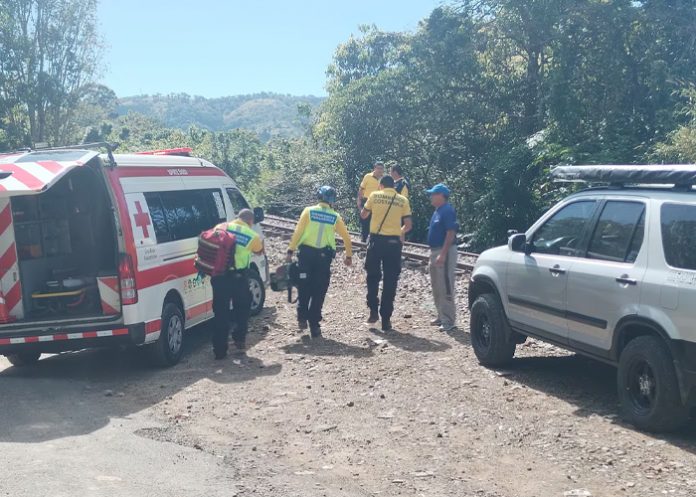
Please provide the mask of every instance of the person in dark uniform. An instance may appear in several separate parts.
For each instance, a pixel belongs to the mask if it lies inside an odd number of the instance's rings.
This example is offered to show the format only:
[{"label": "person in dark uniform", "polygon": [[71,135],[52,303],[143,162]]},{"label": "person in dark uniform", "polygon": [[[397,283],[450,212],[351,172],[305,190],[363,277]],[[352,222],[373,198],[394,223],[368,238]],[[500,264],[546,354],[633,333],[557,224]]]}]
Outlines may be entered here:
[{"label": "person in dark uniform", "polygon": [[396,192],[409,199],[410,183],[407,178],[403,176],[402,168],[397,164],[395,164],[390,167],[390,176],[394,179],[395,185],[394,187]]},{"label": "person in dark uniform", "polygon": [[[362,219],[367,219],[371,214],[369,242],[366,256],[365,267],[367,274],[367,302],[370,312],[368,323],[376,323],[381,316],[383,332],[392,329],[391,321],[398,282],[401,270],[401,259],[404,237],[412,229],[411,208],[407,198],[397,193],[394,187],[394,179],[390,176],[385,176],[380,181],[379,190],[371,194],[361,212]],[[379,291],[379,284],[383,276],[383,287],[380,306]]]},{"label": "person in dark uniform", "polygon": [[321,336],[322,309],[331,278],[331,264],[336,252],[336,232],[343,240],[346,252],[345,263],[349,267],[352,263],[352,244],[348,230],[342,218],[332,207],[336,200],[336,191],[331,186],[322,186],[318,191],[319,204],[305,208],[301,215],[289,245],[286,262],[291,262],[294,252],[298,249],[298,263],[300,277],[297,316],[300,330],[306,330],[309,324],[311,337],[316,338]]},{"label": "person in dark uniform", "polygon": [[[234,322],[233,340],[237,351],[244,352],[246,345],[246,338],[252,298],[249,286],[249,278],[248,274],[252,253],[263,253],[264,247],[259,235],[252,228],[254,221],[254,213],[248,209],[243,209],[238,213],[238,218],[227,225],[227,230],[236,235],[235,266],[222,275],[216,276],[211,279],[213,294],[214,330],[212,340],[215,359],[221,360],[227,356],[230,321]],[[234,310],[230,311],[230,300]]]}]

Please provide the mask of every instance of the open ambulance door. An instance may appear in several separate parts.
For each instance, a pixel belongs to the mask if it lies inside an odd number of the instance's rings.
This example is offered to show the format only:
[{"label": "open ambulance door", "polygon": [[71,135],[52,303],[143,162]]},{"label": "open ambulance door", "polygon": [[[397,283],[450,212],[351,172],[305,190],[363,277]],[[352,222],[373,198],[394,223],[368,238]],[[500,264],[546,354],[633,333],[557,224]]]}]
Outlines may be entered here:
[{"label": "open ambulance door", "polygon": [[98,152],[83,150],[47,150],[33,152],[0,156],[0,297],[4,298],[4,305],[7,313],[12,320],[24,319],[24,310],[16,244],[12,210],[10,197],[39,194],[48,190],[70,171],[84,165],[97,156]]}]

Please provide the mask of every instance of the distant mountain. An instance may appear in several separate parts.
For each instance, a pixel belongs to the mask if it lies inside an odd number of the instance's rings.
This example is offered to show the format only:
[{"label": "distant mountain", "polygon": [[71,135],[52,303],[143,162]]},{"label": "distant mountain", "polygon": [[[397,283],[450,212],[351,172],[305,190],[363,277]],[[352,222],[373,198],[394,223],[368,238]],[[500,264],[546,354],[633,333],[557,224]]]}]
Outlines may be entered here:
[{"label": "distant mountain", "polygon": [[268,93],[212,98],[180,94],[158,95],[143,95],[121,98],[118,103],[118,114],[123,115],[133,111],[158,120],[168,127],[187,129],[193,125],[213,131],[221,131],[242,128],[253,130],[264,140],[279,137],[297,137],[305,133],[308,125],[308,117],[298,112],[298,105],[308,105],[313,109],[319,106],[323,99],[315,96],[296,96]]}]

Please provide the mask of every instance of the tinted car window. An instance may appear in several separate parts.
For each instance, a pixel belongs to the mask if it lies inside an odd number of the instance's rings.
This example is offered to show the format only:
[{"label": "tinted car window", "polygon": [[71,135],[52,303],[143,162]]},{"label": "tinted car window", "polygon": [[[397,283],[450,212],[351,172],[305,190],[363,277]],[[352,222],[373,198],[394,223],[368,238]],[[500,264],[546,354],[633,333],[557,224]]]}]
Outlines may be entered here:
[{"label": "tinted car window", "polygon": [[550,218],[534,235],[532,240],[533,252],[540,253],[570,256],[580,256],[581,243],[584,231],[595,210],[596,200],[575,202],[564,207]]},{"label": "tinted car window", "polygon": [[159,194],[155,193],[146,193],[145,197],[148,207],[150,215],[155,231],[157,242],[160,243],[166,242],[171,240],[171,238],[167,222],[166,216]]},{"label": "tinted car window", "polygon": [[244,198],[239,190],[232,188],[225,189],[226,190],[232,206],[234,210],[234,215],[238,214],[240,210],[249,208],[249,205]]},{"label": "tinted car window", "polygon": [[[191,191],[165,192],[146,194],[147,204],[155,206],[154,213],[151,206],[151,216],[156,229],[158,242],[163,241],[178,240],[197,237],[203,231],[209,229],[225,219],[224,207],[221,208],[220,202],[215,200],[214,193],[220,193],[213,190],[193,190]],[[156,197],[161,203],[162,212],[158,212]],[[158,229],[158,222],[162,231],[162,240],[160,240],[160,233]],[[165,235],[165,223],[168,235]]]},{"label": "tinted car window", "polygon": [[587,256],[590,258],[607,260],[619,262],[624,262],[628,260],[630,254],[635,261],[642,242],[642,229],[637,247],[633,243],[633,241],[644,213],[644,204],[638,202],[608,201],[605,205],[599,218],[590,242]]},{"label": "tinted car window", "polygon": [[672,204],[664,204],[661,209],[661,227],[663,247],[666,261],[670,266],[683,269],[696,270],[696,206]]}]

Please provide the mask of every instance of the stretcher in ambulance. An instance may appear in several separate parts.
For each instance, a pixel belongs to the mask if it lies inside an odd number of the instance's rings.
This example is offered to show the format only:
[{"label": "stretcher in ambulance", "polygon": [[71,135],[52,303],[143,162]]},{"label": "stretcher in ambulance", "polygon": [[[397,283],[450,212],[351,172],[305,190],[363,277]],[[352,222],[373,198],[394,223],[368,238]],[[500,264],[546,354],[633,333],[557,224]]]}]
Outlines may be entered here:
[{"label": "stretcher in ambulance", "polygon": [[[78,148],[35,151],[0,155],[0,350],[15,366],[36,362],[42,354],[99,346],[146,345],[157,364],[172,365],[180,360],[185,330],[212,318],[212,291],[208,279],[199,279],[193,263],[199,233],[222,221],[233,219],[239,210],[250,206],[232,179],[208,161],[187,156],[189,149],[164,150],[137,154],[103,154]],[[258,314],[263,307],[269,272],[266,256],[255,256],[251,268],[252,314]],[[264,218],[262,209],[254,209],[258,222]],[[263,236],[257,223],[254,228]]]}]

